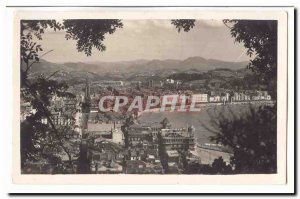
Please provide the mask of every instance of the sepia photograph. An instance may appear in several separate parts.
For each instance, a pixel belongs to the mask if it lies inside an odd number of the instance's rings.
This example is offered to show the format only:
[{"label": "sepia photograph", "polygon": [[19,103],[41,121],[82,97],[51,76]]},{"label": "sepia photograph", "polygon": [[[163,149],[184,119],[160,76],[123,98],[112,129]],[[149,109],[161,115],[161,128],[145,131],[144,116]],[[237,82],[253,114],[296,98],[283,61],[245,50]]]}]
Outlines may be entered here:
[{"label": "sepia photograph", "polygon": [[20,83],[14,85],[15,105],[15,120],[13,170],[18,177],[13,181],[24,183],[28,180],[37,183],[36,179],[44,178],[43,182],[47,183],[47,178],[59,181],[71,177],[87,179],[91,176],[95,180],[123,178],[129,180],[148,178],[155,184],[156,179],[177,179],[172,183],[179,183],[183,178],[190,183],[196,183],[207,178],[217,179],[242,178],[244,182],[257,183],[281,184],[286,182],[286,171],[287,73],[287,14],[283,12],[236,12],[220,14],[220,12],[208,15],[207,11],[187,12],[145,10],[145,16],[142,11],[131,10],[119,11],[106,9],[106,14],[97,15],[97,11],[85,12],[46,12],[40,15],[29,11],[15,13],[14,24],[14,78]]}]

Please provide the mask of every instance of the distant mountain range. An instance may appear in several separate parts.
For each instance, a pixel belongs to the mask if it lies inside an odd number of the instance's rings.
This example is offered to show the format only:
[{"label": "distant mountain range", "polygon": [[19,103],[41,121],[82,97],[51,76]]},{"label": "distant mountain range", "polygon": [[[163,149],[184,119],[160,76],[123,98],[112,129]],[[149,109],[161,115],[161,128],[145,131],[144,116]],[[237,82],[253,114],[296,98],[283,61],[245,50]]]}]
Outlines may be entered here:
[{"label": "distant mountain range", "polygon": [[230,62],[212,59],[205,59],[201,57],[191,57],[184,60],[177,60],[173,59],[161,60],[153,59],[155,60],[136,60],[132,61],[112,62],[77,62],[75,63],[71,62],[59,64],[57,63],[53,63],[43,60],[36,64],[33,64],[31,70],[32,73],[47,73],[56,71],[60,70],[66,72],[88,72],[96,74],[111,73],[115,72],[126,73],[138,73],[147,72],[164,71],[173,70],[178,72],[189,71],[189,70],[196,71],[206,71],[215,69],[224,68],[235,70],[245,68],[248,62]]}]

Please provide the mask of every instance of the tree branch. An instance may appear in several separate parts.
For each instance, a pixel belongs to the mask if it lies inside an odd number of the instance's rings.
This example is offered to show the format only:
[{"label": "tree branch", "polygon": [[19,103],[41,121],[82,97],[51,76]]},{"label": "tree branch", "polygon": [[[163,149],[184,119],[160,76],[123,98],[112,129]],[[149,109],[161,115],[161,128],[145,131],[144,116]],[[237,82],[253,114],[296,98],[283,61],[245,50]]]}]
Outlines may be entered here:
[{"label": "tree branch", "polygon": [[24,82],[24,86],[26,86],[29,90],[31,94],[34,98],[35,99],[40,103],[42,111],[42,112],[46,113],[44,115],[47,119],[50,125],[53,130],[54,133],[57,138],[60,145],[64,151],[68,156],[69,160],[69,163],[72,167],[73,170],[73,166],[72,157],[67,148],[68,147],[65,147],[63,142],[62,141],[58,131],[49,114],[48,115],[49,111],[43,104],[43,103],[36,94],[34,90],[33,91],[28,80]]},{"label": "tree branch", "polygon": [[[36,61],[32,62],[29,66],[27,65],[26,73],[30,70],[31,66],[36,63],[41,63],[39,62]],[[43,54],[39,57],[39,59],[51,52],[55,50],[49,50],[49,51]]]}]

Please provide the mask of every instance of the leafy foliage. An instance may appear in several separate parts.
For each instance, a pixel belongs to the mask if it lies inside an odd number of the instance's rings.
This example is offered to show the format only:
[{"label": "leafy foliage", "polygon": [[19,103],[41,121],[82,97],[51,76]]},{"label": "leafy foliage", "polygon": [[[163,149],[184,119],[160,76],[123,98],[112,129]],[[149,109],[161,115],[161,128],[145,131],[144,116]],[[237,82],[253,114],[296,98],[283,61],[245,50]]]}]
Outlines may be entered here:
[{"label": "leafy foliage", "polygon": [[224,20],[224,23],[229,26],[231,31],[231,35],[234,37],[236,42],[243,43],[247,51],[247,55],[253,57],[250,61],[248,68],[261,77],[261,82],[267,84],[272,97],[276,99],[277,83],[277,21],[273,20]]},{"label": "leafy foliage", "polygon": [[64,26],[66,30],[66,40],[70,39],[77,40],[77,50],[80,52],[84,52],[89,57],[92,53],[92,47],[94,47],[100,51],[104,51],[107,47],[102,43],[105,38],[105,33],[112,34],[115,32],[117,28],[122,28],[123,26],[121,20],[115,19],[105,19],[101,20],[97,19],[93,20],[94,19],[87,19],[85,20],[81,19],[79,20],[64,20]]},{"label": "leafy foliage", "polygon": [[251,106],[249,108],[249,112],[243,114],[243,116],[239,116],[235,113],[231,111],[229,115],[222,112],[211,116],[211,123],[214,129],[209,129],[210,131],[215,133],[215,135],[211,137],[211,140],[229,147],[233,152],[233,156],[231,160],[231,163],[235,169],[234,173],[275,173],[277,168],[277,143],[276,126],[277,128],[276,106],[261,106],[256,108]]},{"label": "leafy foliage", "polygon": [[195,21],[197,20],[191,19],[178,19],[174,20],[171,20],[171,24],[173,24],[177,29],[179,33],[182,29],[186,32],[189,31],[195,26]]},{"label": "leafy foliage", "polygon": [[105,38],[105,34],[113,34],[117,29],[123,27],[121,20],[115,19],[100,20],[98,19],[76,20],[71,19],[69,20],[63,20],[62,24],[54,20],[21,20],[21,53],[20,57],[22,62],[29,65],[25,70],[27,73],[32,63],[30,65],[28,61],[39,62],[40,57],[38,56],[38,52],[43,50],[40,45],[33,41],[33,36],[35,36],[38,40],[42,40],[42,36],[47,28],[51,28],[55,31],[60,30],[65,30],[66,34],[65,36],[67,40],[72,39],[77,41],[76,47],[79,52],[83,52],[89,57],[92,53],[92,48],[94,47],[101,51],[105,51],[106,47],[103,43]]},{"label": "leafy foliage", "polygon": [[247,55],[254,57],[250,62],[248,67],[259,74],[263,75],[262,77],[266,80],[276,79],[277,73],[277,21],[273,20],[224,20],[224,23],[230,27],[231,34],[235,39],[236,42],[243,43],[247,51]]},{"label": "leafy foliage", "polygon": [[[55,30],[54,31],[58,30],[62,30],[63,28],[62,24],[59,23],[54,20],[22,20],[20,26],[21,24],[21,42],[20,40],[21,47],[20,51],[21,51],[20,55],[21,61],[25,62],[25,64],[28,64],[30,60],[38,62],[39,60],[38,51],[43,51],[42,47],[35,42],[33,42],[33,36],[35,36],[38,40],[42,40],[42,34],[44,34],[44,30],[47,28],[51,28]],[[28,68],[27,71],[28,73]]]},{"label": "leafy foliage", "polygon": [[184,173],[189,174],[207,174],[212,175],[221,174],[221,175],[228,174],[232,174],[233,172],[232,168],[231,166],[226,164],[222,157],[218,157],[220,158],[215,159],[212,165],[207,165],[196,163],[196,162],[188,164],[187,168],[185,169]]},{"label": "leafy foliage", "polygon": [[[234,37],[236,42],[243,43],[247,51],[247,55],[253,58],[249,62],[248,68],[252,70],[256,75],[260,77],[260,82],[264,84],[268,84],[269,91],[272,97],[276,99],[277,79],[277,20],[232,20],[226,19],[222,21],[230,30],[232,37]],[[195,20],[191,19],[178,19],[171,22],[178,30],[179,33],[182,28],[185,31],[190,31],[195,25]]]},{"label": "leafy foliage", "polygon": [[[87,56],[91,55],[92,46],[101,51],[106,50],[103,42],[105,33],[113,34],[117,28],[122,28],[121,20],[65,20],[61,23],[54,20],[21,20],[20,51],[21,90],[21,99],[29,103],[34,111],[21,123],[21,165],[24,170],[26,161],[39,161],[44,160],[49,163],[57,165],[62,161],[58,155],[63,153],[67,155],[69,159],[69,164],[66,169],[64,165],[57,166],[52,172],[57,173],[65,172],[70,173],[74,172],[72,164],[73,164],[72,155],[73,152],[69,145],[73,145],[68,141],[69,135],[73,134],[73,126],[56,126],[53,120],[52,112],[50,108],[52,97],[55,96],[67,98],[73,98],[74,96],[67,92],[68,87],[67,84],[58,82],[50,79],[52,75],[48,77],[41,76],[33,80],[29,80],[28,75],[33,64],[39,64],[40,58],[52,51],[49,51],[41,55],[39,53],[43,50],[40,44],[37,43],[36,40],[42,40],[42,36],[47,28],[51,28],[55,31],[60,30],[66,30],[66,38],[76,40],[77,42],[77,48],[79,52],[84,52]],[[48,124],[42,123],[42,119],[46,119]]]},{"label": "leafy foliage", "polygon": [[[207,129],[216,134],[212,140],[222,144],[228,146],[232,149],[234,154],[231,161],[235,173],[275,173],[277,170],[277,111],[276,104],[273,106],[262,106],[257,109],[250,107],[250,112],[241,117],[239,117],[232,112],[231,118],[222,114],[211,116],[211,123],[215,129]],[[276,99],[277,79],[277,21],[267,20],[229,20],[227,19],[222,21],[229,29],[236,42],[243,43],[247,51],[247,53],[252,59],[247,67],[254,72],[255,76],[251,76],[245,77],[251,82],[258,80],[261,83],[267,84],[269,91],[274,99]],[[183,31],[188,31],[195,26],[195,20],[177,20],[172,22],[180,32],[180,28],[185,27]],[[240,85],[242,82],[234,82],[233,80],[232,84]]]},{"label": "leafy foliage", "polygon": [[[26,81],[24,86],[21,90],[21,98],[27,102],[29,102],[35,112],[31,113],[21,124],[21,152],[22,164],[27,160],[36,160],[39,158],[47,158],[53,155],[58,153],[64,147],[60,145],[67,137],[67,135],[73,132],[72,127],[56,128],[54,129],[50,126],[46,124],[42,123],[42,119],[47,119],[48,121],[52,119],[52,114],[48,107],[51,105],[51,100],[54,95],[61,97],[72,98],[75,96],[67,92],[68,86],[64,83],[59,83],[55,81],[51,80],[47,80],[41,76],[33,82]],[[74,118],[69,118],[72,120]]]}]

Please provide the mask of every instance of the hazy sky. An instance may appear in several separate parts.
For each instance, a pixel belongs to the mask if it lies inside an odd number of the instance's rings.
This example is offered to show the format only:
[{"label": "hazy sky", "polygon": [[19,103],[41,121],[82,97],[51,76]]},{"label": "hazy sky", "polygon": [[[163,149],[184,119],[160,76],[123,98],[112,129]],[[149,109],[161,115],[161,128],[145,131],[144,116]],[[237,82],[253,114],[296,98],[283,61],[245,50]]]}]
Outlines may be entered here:
[{"label": "hazy sky", "polygon": [[242,44],[234,43],[234,38],[231,37],[229,29],[220,21],[214,20],[198,20],[195,27],[189,32],[178,32],[169,20],[123,20],[124,25],[122,29],[117,29],[115,33],[111,35],[106,35],[104,42],[107,48],[103,53],[93,48],[92,56],[87,57],[84,53],[76,51],[76,42],[72,40],[66,40],[64,31],[55,32],[51,30],[46,31],[41,42],[44,52],[51,50],[55,50],[42,58],[52,62],[83,62],[106,61],[124,61],[140,59],[185,59],[194,56],[200,56],[207,59],[217,59],[227,61],[248,61],[249,57],[245,55],[245,49]]}]

